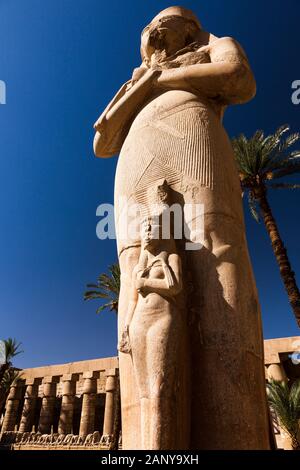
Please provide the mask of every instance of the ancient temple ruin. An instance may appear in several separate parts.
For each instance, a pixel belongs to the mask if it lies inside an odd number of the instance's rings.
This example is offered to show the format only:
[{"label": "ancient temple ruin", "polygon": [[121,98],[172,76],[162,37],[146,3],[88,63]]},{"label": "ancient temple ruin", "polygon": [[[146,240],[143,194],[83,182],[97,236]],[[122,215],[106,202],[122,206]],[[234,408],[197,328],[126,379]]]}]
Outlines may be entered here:
[{"label": "ancient temple ruin", "polygon": [[[107,449],[113,433],[118,375],[118,361],[116,357],[82,361],[59,365],[54,365],[21,370],[21,377],[11,388],[6,404],[5,412],[1,419],[0,446],[16,449],[68,449],[72,450],[81,449]],[[266,381],[270,378],[293,381],[300,378],[300,337],[264,340],[265,366]],[[281,428],[275,415],[272,415],[274,432],[278,448],[290,449],[290,442],[288,437]]]},{"label": "ancient temple ruin", "polygon": [[11,388],[6,404],[5,414],[1,419],[1,445],[35,446],[35,448],[49,446],[61,446],[65,448],[88,447],[108,447],[113,431],[115,404],[115,394],[118,377],[118,362],[117,357],[83,361],[60,365],[54,365],[21,370],[21,377]]}]

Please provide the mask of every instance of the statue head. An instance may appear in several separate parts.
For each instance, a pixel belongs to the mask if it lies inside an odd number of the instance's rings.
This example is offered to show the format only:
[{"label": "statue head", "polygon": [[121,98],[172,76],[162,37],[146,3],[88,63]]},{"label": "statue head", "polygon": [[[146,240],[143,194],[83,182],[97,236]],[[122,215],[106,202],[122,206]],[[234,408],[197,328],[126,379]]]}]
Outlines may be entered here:
[{"label": "statue head", "polygon": [[170,195],[170,191],[171,189],[166,179],[162,178],[147,189],[147,210],[144,214],[144,217],[141,221],[141,238],[143,247],[149,249],[157,245],[162,240],[166,240],[171,237],[170,224],[170,216],[169,218],[171,200]]},{"label": "statue head", "polygon": [[163,10],[155,16],[151,22],[152,23],[163,18],[173,16],[184,18],[187,20],[191,20],[192,21],[197,25],[200,30],[201,28],[201,24],[199,20],[195,14],[190,10],[184,7],[176,6],[171,6]]},{"label": "statue head", "polygon": [[149,68],[153,61],[153,56],[159,56],[163,59],[166,59],[195,41],[199,32],[201,29],[201,25],[197,17],[189,10],[185,8],[176,6],[167,8],[154,17],[150,24],[144,28],[141,37],[141,54],[143,62]]},{"label": "statue head", "polygon": [[169,198],[170,200],[170,188],[166,180],[163,178],[159,180],[153,185],[148,187],[147,192],[147,199],[148,205],[151,209],[151,213],[156,212],[154,213],[161,212],[163,205],[170,203]]},{"label": "statue head", "polygon": [[159,242],[161,238],[161,225],[160,216],[158,215],[156,216],[148,216],[143,219],[141,225],[141,235],[142,245],[144,249],[148,249],[156,246]]}]

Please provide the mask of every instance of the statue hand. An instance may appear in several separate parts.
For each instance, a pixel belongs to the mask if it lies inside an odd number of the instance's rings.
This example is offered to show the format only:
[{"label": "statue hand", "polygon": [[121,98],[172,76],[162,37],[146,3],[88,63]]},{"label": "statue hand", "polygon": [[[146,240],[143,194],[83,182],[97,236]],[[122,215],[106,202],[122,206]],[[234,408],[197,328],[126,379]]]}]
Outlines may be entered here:
[{"label": "statue hand", "polygon": [[145,76],[146,81],[150,80],[154,82],[157,80],[161,73],[161,70],[155,69],[149,69],[145,67],[139,67],[134,69],[131,81],[130,82],[127,86],[127,91],[129,91],[141,78]]},{"label": "statue hand", "polygon": [[121,352],[129,354],[131,351],[131,347],[129,335],[129,325],[125,325],[124,329],[122,333],[120,341],[118,345],[118,350]]},{"label": "statue hand", "polygon": [[143,278],[139,278],[141,279],[137,279],[135,283],[135,286],[138,291],[141,291],[145,286],[145,279]]},{"label": "statue hand", "polygon": [[135,68],[133,71],[131,82],[132,85],[134,85],[149,69],[145,67],[137,67],[139,68]]}]

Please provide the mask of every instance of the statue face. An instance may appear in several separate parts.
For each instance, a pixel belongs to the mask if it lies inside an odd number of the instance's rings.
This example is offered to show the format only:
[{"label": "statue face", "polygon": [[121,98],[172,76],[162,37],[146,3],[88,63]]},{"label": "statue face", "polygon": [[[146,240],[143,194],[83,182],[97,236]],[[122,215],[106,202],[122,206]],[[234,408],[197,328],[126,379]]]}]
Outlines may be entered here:
[{"label": "statue face", "polygon": [[143,30],[142,37],[142,43],[141,47],[144,58],[151,63],[152,56],[158,53],[163,55],[164,59],[172,55],[192,42],[196,39],[196,36],[199,29],[192,21],[180,16],[167,16],[154,21]]},{"label": "statue face", "polygon": [[158,224],[153,223],[150,219],[146,219],[143,223],[141,227],[141,236],[143,247],[146,248],[154,246],[157,244],[160,238],[160,225]]}]

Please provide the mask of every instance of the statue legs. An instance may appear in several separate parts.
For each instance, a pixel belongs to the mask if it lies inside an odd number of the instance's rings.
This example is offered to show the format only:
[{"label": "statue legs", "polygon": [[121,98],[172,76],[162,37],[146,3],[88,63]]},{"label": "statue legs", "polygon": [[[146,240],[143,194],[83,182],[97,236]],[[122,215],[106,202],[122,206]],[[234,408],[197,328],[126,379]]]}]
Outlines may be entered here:
[{"label": "statue legs", "polygon": [[[186,351],[183,346],[186,329],[184,325],[185,312],[180,311],[174,302],[166,302],[163,309],[141,309],[137,307],[129,331],[132,350],[133,368],[140,399],[141,427],[141,439],[142,449],[152,450],[163,449],[178,449],[178,446],[188,446],[187,431],[189,424],[189,409],[183,409],[183,401],[180,395],[185,393],[186,381],[184,374],[184,369],[187,365],[186,356]],[[186,429],[185,437],[186,443],[180,442],[180,436],[179,427]]]},{"label": "statue legs", "polygon": [[262,331],[260,313],[256,289],[249,259],[243,224],[232,218],[219,214],[205,215],[205,245],[202,250],[188,253],[188,264],[192,274],[194,289],[191,299],[191,308],[193,315],[191,331],[192,353],[192,416],[191,449],[269,449],[268,420],[264,372]]}]

